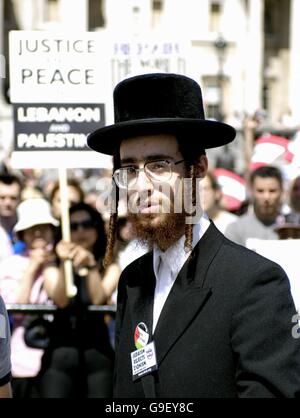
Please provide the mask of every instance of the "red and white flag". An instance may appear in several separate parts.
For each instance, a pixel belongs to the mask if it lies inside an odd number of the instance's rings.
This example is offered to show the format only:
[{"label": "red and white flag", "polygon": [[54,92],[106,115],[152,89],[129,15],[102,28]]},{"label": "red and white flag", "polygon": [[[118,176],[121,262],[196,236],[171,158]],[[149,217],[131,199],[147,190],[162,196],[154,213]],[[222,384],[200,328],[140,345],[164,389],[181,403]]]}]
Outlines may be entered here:
[{"label": "red and white flag", "polygon": [[234,211],[239,210],[246,198],[246,180],[237,174],[233,172],[226,169],[220,168],[215,168],[214,173],[221,188],[223,196],[222,203],[225,209],[229,211]]},{"label": "red and white flag", "polygon": [[253,151],[250,167],[251,171],[256,169],[261,166],[270,165],[278,165],[282,166],[291,163],[295,155],[289,150],[290,141],[286,138],[280,136],[272,135],[266,135],[259,138],[255,141],[255,145]]}]

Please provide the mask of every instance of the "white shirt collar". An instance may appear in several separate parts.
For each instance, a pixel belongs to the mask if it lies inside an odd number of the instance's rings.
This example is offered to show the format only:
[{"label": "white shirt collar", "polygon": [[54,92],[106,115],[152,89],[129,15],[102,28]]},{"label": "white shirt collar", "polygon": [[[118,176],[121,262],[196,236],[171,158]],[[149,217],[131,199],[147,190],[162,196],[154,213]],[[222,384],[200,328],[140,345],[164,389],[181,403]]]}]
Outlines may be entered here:
[{"label": "white shirt collar", "polygon": [[[190,252],[186,253],[184,248],[185,236],[183,236],[164,252],[155,246],[153,253],[153,265],[156,278],[156,284],[154,296],[153,315],[153,321],[152,332],[154,332],[162,310],[164,305],[178,274],[189,256]],[[194,225],[193,230],[193,238],[192,247],[194,248],[209,227],[210,222],[207,216],[203,215],[200,219],[198,224]]]},{"label": "white shirt collar", "polygon": [[[172,272],[172,276],[176,277],[190,254],[190,252],[186,253],[184,248],[185,236],[184,234],[182,237],[165,251],[160,250],[157,246],[154,246],[153,255],[153,264],[154,272],[157,279],[160,260],[161,257],[162,262],[168,264]],[[193,237],[192,248],[194,248],[202,237],[208,228],[210,224],[210,222],[207,215],[204,213],[201,217],[198,223],[194,225],[193,230]]]}]

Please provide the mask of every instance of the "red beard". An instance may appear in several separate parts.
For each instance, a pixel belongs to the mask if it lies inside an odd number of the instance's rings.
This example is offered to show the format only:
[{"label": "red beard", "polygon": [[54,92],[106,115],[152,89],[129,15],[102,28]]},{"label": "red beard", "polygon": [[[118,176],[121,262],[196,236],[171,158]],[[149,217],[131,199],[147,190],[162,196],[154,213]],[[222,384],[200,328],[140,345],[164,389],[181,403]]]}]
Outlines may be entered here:
[{"label": "red beard", "polygon": [[146,245],[151,248],[152,248],[155,243],[161,250],[165,250],[173,244],[184,234],[185,226],[185,213],[165,213],[163,214],[130,214],[129,219],[132,224],[134,234],[142,244]]}]

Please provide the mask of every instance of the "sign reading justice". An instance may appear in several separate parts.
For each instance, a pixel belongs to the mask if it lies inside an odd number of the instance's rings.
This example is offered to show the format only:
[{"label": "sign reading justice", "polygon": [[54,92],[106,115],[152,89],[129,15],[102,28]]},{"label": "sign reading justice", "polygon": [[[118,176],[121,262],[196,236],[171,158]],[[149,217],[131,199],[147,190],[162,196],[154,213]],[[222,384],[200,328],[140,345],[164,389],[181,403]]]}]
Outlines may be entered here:
[{"label": "sign reading justice", "polygon": [[74,32],[58,33],[43,31],[12,31],[9,36],[10,56],[10,90],[14,111],[14,152],[12,156],[12,163],[15,167],[24,168],[41,168],[106,167],[111,165],[110,157],[100,156],[89,150],[86,144],[87,135],[92,131],[103,126],[107,123],[112,84],[109,68],[109,57],[108,46],[101,34],[92,32]]},{"label": "sign reading justice", "polygon": [[107,54],[105,50],[105,42],[101,42],[99,34],[89,32],[67,33],[58,34],[53,32],[35,31],[11,31],[10,36],[10,56],[11,98],[12,102],[51,103],[66,102],[95,103],[104,102],[108,94],[107,89],[111,84],[109,77]]}]

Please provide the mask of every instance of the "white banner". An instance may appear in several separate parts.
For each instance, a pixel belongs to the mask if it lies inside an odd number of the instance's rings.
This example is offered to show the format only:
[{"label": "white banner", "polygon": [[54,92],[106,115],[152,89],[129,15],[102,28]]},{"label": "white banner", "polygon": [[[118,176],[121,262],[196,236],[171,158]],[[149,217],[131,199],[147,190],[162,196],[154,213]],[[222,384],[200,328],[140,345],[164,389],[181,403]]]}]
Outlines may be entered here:
[{"label": "white banner", "polygon": [[[88,133],[96,129],[113,123],[113,106],[112,97],[113,89],[117,83],[126,77],[137,73],[164,72],[187,73],[187,59],[190,53],[190,42],[175,39],[148,37],[143,38],[133,37],[124,39],[108,38],[106,34],[98,32],[79,32],[11,31],[9,37],[10,65],[10,93],[15,112],[15,151],[12,156],[12,165],[16,168],[36,168],[53,167],[92,167],[99,158],[94,158],[94,151],[84,150],[82,143]],[[86,118],[76,125],[76,120],[70,121],[70,114],[77,112],[80,105],[80,117],[94,110],[92,105],[99,106],[101,115],[99,126],[87,122]],[[95,167],[107,167],[108,161],[106,156],[102,156],[103,164]],[[36,154],[44,151],[48,153],[47,161]],[[64,158],[58,158],[58,152],[63,152]],[[68,152],[72,152],[72,159],[68,161]],[[58,115],[52,119],[50,115]],[[73,158],[77,151],[78,157]]]},{"label": "white banner", "polygon": [[[88,150],[86,144],[86,137],[88,133],[107,124],[107,117],[111,120],[112,102],[112,83],[109,58],[110,48],[105,38],[100,33],[92,32],[71,32],[61,33],[42,31],[13,31],[9,33],[10,71],[10,89],[11,101],[14,105],[15,150],[12,155],[12,166],[16,168],[87,168],[111,166],[111,158]],[[96,111],[99,115],[95,118]],[[91,118],[88,113],[93,113]]]},{"label": "white banner", "polygon": [[61,33],[41,31],[10,31],[9,38],[10,75],[11,84],[10,88],[11,102],[16,103],[105,103],[111,92],[111,83],[107,45],[101,34],[93,32],[83,32]]},{"label": "white banner", "polygon": [[278,240],[264,240],[249,238],[246,243],[246,247],[273,261],[280,265],[285,271],[290,281],[291,291],[297,311],[300,312],[300,272],[299,265],[300,243],[300,239]]}]

